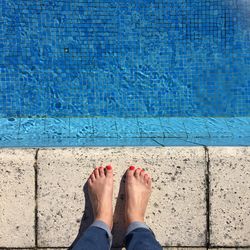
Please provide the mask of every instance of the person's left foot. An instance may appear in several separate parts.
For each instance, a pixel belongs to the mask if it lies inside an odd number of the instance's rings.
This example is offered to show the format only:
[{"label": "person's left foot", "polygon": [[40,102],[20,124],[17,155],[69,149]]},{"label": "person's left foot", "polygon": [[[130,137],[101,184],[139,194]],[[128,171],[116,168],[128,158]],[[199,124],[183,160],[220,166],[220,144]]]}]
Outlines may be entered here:
[{"label": "person's left foot", "polygon": [[113,174],[112,167],[110,166],[105,167],[107,168],[100,167],[95,169],[90,176],[88,180],[88,189],[91,202],[93,210],[95,220],[100,220],[104,222],[112,229],[113,223],[113,209],[112,205],[113,187]]}]

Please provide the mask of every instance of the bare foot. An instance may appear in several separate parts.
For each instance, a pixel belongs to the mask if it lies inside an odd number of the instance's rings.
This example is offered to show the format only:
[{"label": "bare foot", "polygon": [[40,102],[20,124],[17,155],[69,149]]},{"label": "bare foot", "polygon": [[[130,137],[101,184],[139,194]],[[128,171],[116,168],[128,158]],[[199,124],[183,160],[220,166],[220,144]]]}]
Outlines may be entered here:
[{"label": "bare foot", "polygon": [[125,212],[125,219],[127,227],[130,223],[137,221],[142,222],[144,222],[144,217],[151,192],[151,177],[143,170],[139,168],[138,167],[135,171],[135,167],[131,166],[127,171],[126,175],[125,192],[126,199]]},{"label": "bare foot", "polygon": [[90,176],[88,180],[88,190],[93,210],[95,220],[101,220],[104,222],[112,229],[113,223],[113,209],[112,205],[113,187],[113,174],[112,167],[110,166],[105,167],[107,168],[100,167],[95,169]]}]

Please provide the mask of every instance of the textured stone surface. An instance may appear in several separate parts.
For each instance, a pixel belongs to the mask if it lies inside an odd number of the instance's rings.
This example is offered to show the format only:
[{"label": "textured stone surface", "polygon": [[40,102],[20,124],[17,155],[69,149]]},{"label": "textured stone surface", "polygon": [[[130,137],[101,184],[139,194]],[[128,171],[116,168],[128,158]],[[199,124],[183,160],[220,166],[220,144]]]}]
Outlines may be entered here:
[{"label": "textured stone surface", "polygon": [[[205,190],[204,186],[205,164],[204,149],[199,147],[191,148],[171,148],[144,147],[139,148],[85,148],[63,149],[40,149],[38,157],[38,246],[47,247],[68,247],[76,237],[82,217],[84,208],[86,209],[85,219],[82,224],[83,228],[89,221],[89,204],[85,201],[82,188],[94,166],[112,164],[115,172],[115,191],[114,200],[117,199],[121,176],[131,164],[139,167],[143,167],[151,173],[154,181],[153,191],[146,217],[146,221],[153,230],[162,245],[204,246],[206,222],[205,215]],[[122,235],[122,218],[121,213],[123,206],[123,192],[121,188],[115,211],[115,221],[114,230],[117,235]],[[115,242],[119,243],[121,237],[115,237]]]},{"label": "textured stone surface", "polygon": [[211,200],[210,198],[211,206],[211,244],[217,246],[250,246],[250,148],[245,147],[237,148],[218,148],[209,148],[210,162],[211,165],[210,170]]},{"label": "textured stone surface", "polygon": [[31,149],[24,150],[16,149],[1,149],[0,152],[0,247],[33,247],[35,238],[34,233],[34,227],[35,191],[35,179],[33,165],[35,161],[35,150]]}]

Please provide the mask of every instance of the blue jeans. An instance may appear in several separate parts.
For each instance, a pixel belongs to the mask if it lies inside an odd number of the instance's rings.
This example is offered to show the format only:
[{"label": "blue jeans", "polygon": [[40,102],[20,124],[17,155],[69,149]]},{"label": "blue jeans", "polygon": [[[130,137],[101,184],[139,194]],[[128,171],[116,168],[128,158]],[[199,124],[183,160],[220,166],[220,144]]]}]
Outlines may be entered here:
[{"label": "blue jeans", "polygon": [[[104,222],[100,221],[96,221],[82,234],[72,248],[72,250],[110,250],[112,243],[112,236],[109,228]],[[129,225],[125,239],[125,245],[127,250],[162,250],[161,245],[157,242],[153,233],[144,223],[135,222]]]}]

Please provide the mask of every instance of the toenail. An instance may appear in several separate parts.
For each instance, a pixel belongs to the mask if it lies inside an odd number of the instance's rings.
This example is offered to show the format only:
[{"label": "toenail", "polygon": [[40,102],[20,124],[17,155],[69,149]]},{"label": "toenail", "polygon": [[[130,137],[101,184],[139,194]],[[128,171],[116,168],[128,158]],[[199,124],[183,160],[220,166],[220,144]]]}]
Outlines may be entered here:
[{"label": "toenail", "polygon": [[144,172],[146,170],[142,169],[141,172]]},{"label": "toenail", "polygon": [[129,168],[130,170],[134,170],[136,168],[134,166],[130,166]]},{"label": "toenail", "polygon": [[113,166],[109,165],[105,167],[108,169],[106,170],[111,170],[113,168],[111,167]]}]

